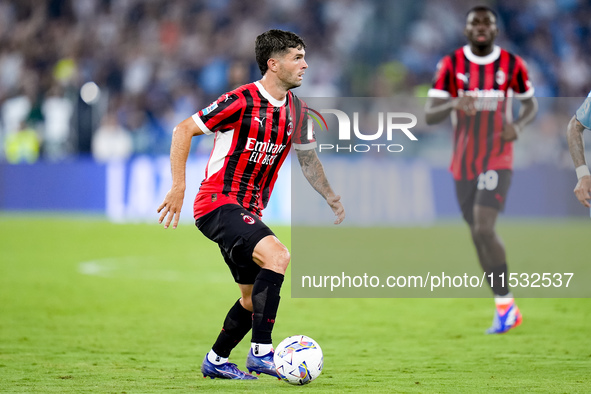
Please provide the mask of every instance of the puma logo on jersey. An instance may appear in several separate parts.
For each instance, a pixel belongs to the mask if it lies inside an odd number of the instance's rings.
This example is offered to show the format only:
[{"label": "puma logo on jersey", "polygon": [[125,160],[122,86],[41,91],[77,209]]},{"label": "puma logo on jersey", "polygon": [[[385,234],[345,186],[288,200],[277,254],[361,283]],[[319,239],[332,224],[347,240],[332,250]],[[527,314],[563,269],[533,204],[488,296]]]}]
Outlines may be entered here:
[{"label": "puma logo on jersey", "polygon": [[461,80],[462,81],[466,84],[470,83],[469,82],[469,73],[463,74],[458,72],[456,75],[457,79]]},{"label": "puma logo on jersey", "polygon": [[255,119],[255,121],[259,122],[259,123],[262,128],[263,124],[263,123],[266,118],[264,117],[261,119],[258,117],[253,118]]}]

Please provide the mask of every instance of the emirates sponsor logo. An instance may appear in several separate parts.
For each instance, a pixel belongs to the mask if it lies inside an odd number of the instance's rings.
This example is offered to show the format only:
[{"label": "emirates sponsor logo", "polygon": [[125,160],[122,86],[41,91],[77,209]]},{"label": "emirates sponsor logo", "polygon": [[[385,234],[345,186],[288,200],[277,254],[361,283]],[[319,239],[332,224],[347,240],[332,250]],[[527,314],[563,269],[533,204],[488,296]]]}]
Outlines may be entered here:
[{"label": "emirates sponsor logo", "polygon": [[246,151],[251,151],[249,162],[253,162],[258,164],[273,165],[279,153],[281,153],[287,146],[283,144],[276,144],[269,142],[263,142],[259,141],[255,138],[248,138],[245,148]]},{"label": "emirates sponsor logo", "polygon": [[461,97],[468,96],[475,97],[476,99],[474,106],[477,111],[495,111],[499,110],[501,104],[505,99],[505,92],[501,90],[491,89],[484,89],[464,90],[460,89],[458,92],[458,96]]}]

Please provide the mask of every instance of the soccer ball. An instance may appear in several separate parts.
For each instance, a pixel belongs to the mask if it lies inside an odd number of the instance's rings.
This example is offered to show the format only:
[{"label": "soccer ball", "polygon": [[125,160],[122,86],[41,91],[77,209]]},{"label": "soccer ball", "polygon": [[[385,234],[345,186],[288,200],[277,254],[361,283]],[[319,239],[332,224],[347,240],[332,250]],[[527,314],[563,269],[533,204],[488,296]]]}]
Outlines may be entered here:
[{"label": "soccer ball", "polygon": [[321,349],[317,342],[307,336],[301,335],[291,336],[283,340],[277,347],[274,354],[274,361],[276,369],[281,379],[293,385],[303,385],[309,383],[320,375],[323,367],[323,354]]}]

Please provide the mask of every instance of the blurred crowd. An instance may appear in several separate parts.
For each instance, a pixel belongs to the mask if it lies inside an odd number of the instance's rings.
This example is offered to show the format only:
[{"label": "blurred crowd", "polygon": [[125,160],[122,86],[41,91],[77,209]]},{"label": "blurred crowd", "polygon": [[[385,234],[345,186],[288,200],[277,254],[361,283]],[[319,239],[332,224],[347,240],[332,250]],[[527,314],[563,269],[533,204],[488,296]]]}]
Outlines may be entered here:
[{"label": "blurred crowd", "polygon": [[[3,146],[0,161],[33,162],[41,158],[54,161],[89,155],[100,161],[123,159],[142,154],[168,154],[173,126],[208,104],[223,92],[261,77],[254,59],[254,38],[269,28],[291,29],[306,40],[309,67],[304,85],[295,93],[303,97],[424,95],[430,83],[436,63],[444,55],[466,42],[462,35],[466,12],[474,3],[466,0],[257,0],[253,1],[229,0],[0,0],[0,142]],[[585,97],[591,85],[590,55],[591,3],[581,0],[500,0],[487,2],[499,12],[500,45],[524,57],[528,64],[538,97]],[[208,152],[210,140],[204,139],[195,143],[194,150]],[[552,138],[558,138],[564,127],[560,125],[549,132]]]}]

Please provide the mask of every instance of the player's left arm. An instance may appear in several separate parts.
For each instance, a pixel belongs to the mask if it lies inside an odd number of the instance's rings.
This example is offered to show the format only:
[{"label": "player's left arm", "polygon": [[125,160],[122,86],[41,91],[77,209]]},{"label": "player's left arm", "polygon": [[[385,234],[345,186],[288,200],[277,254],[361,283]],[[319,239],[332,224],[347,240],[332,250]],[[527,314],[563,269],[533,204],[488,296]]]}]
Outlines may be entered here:
[{"label": "player's left arm", "polygon": [[501,136],[505,141],[513,141],[517,139],[523,130],[525,126],[533,121],[538,111],[538,103],[536,97],[531,97],[521,101],[520,111],[518,119],[512,123],[506,123]]},{"label": "player's left arm", "polygon": [[334,223],[339,224],[345,219],[345,210],[340,200],[340,196],[335,194],[331,187],[329,182],[325,174],[324,169],[314,149],[310,149],[308,150],[296,150],[297,157],[305,177],[313,188],[325,199],[333,211],[336,217]]},{"label": "player's left arm", "polygon": [[514,96],[521,101],[520,112],[518,118],[512,123],[506,123],[500,138],[506,141],[513,141],[517,139],[525,126],[533,121],[538,111],[538,105],[537,100],[534,96],[534,88],[528,76],[528,72],[526,64],[524,60],[517,56],[515,60],[515,69],[512,76],[510,76],[510,83],[509,87],[515,94]]},{"label": "player's left arm", "polygon": [[567,138],[571,157],[575,166],[578,179],[578,181],[574,190],[575,195],[582,205],[587,207],[591,207],[590,201],[591,197],[591,176],[585,158],[583,133],[585,129],[582,123],[578,120],[576,116],[573,116],[570,121],[567,128]]}]

